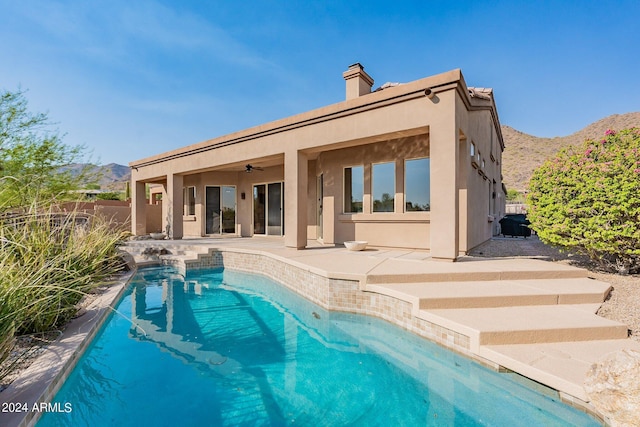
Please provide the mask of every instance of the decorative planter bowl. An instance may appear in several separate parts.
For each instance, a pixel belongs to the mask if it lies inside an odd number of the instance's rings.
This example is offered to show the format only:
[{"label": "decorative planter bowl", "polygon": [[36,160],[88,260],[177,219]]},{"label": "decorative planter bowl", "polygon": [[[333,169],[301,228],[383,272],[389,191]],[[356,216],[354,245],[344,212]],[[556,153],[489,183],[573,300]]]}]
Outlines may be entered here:
[{"label": "decorative planter bowl", "polygon": [[351,251],[361,251],[365,249],[368,243],[367,241],[347,241],[343,243],[347,249]]},{"label": "decorative planter bowl", "polygon": [[151,238],[157,240],[161,240],[165,239],[166,236],[165,233],[150,233]]}]

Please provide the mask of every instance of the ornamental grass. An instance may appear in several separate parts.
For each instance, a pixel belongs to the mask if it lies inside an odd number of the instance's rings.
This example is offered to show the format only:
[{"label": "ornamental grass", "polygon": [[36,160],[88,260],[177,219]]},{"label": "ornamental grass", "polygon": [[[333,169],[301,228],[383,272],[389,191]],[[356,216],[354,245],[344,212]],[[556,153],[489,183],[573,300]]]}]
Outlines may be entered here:
[{"label": "ornamental grass", "polygon": [[4,213],[0,219],[0,362],[6,358],[13,344],[15,335],[32,334],[58,330],[74,317],[77,311],[77,305],[82,297],[104,283],[115,273],[122,269],[123,262],[117,248],[118,243],[125,237],[123,233],[114,231],[109,222],[99,217],[77,212],[60,212],[51,207],[43,210],[33,206],[20,212]]}]

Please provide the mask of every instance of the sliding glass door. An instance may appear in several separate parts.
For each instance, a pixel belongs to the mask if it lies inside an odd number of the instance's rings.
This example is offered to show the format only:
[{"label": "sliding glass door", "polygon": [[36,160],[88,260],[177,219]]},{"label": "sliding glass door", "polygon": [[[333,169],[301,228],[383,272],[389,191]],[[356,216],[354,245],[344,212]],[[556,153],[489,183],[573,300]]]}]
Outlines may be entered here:
[{"label": "sliding glass door", "polygon": [[232,234],[236,233],[236,188],[233,186],[206,186],[206,202],[205,200],[206,210],[205,232],[207,235],[222,234]]},{"label": "sliding glass door", "polygon": [[278,235],[279,236],[284,234],[283,210],[284,202],[284,183],[278,181],[277,183],[259,184],[253,186],[254,224],[254,234]]}]

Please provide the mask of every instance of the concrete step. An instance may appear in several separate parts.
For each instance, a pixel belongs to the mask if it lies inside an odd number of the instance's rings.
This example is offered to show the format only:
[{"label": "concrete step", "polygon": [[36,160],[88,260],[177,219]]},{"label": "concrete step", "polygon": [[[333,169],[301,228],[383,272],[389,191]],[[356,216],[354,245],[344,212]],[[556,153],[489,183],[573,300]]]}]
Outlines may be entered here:
[{"label": "concrete step", "polygon": [[586,270],[566,265],[531,259],[494,259],[482,261],[476,258],[463,258],[456,263],[434,262],[428,263],[428,269],[425,269],[425,263],[410,261],[398,261],[391,263],[380,263],[367,272],[367,284],[397,283],[436,282],[467,281],[474,282],[504,280],[528,280],[586,278],[588,273]]},{"label": "concrete step", "polygon": [[593,364],[606,358],[610,353],[626,349],[640,351],[640,343],[627,339],[620,339],[616,340],[607,340],[551,343],[497,345],[481,346],[478,355],[493,361],[508,369],[585,401],[590,401],[584,390],[583,384],[589,370]]},{"label": "concrete step", "polygon": [[500,307],[534,305],[573,304],[601,304],[606,298],[611,288],[609,284],[587,278],[569,278],[567,279],[528,280],[507,280],[476,282],[463,281],[459,282],[433,282],[411,283],[367,284],[365,290],[395,297],[414,304],[415,309],[475,308],[486,307]]},{"label": "concrete step", "polygon": [[480,345],[491,345],[559,342],[564,341],[581,341],[623,339],[628,337],[628,330],[626,325],[597,316],[586,309],[579,309],[574,306],[552,305],[523,306],[486,308],[442,309],[419,310],[415,316],[470,337],[471,352],[478,352]]}]

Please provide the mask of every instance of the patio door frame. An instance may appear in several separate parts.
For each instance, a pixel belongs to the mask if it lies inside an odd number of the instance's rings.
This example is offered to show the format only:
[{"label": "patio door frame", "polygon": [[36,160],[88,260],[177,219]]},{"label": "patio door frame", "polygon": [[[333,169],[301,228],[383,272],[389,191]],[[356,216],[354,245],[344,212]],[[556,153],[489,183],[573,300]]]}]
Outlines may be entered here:
[{"label": "patio door frame", "polygon": [[[205,219],[204,223],[205,231],[205,235],[212,236],[226,234],[237,234],[238,226],[237,219],[238,221],[237,208],[237,190],[235,185],[205,185]],[[210,188],[218,188],[218,208],[217,217],[214,217],[214,221],[218,220],[218,232],[210,232],[211,230],[207,226],[210,213],[213,213],[209,209],[209,193],[207,190]],[[233,189],[234,194],[233,201],[233,211],[234,219],[233,232],[229,231],[225,231],[224,224],[224,209],[230,207],[224,204],[224,193],[225,189]]]},{"label": "patio door frame", "polygon": [[[284,181],[277,181],[273,182],[252,183],[252,195],[253,199],[252,208],[252,214],[253,234],[255,235],[274,236],[284,236],[285,232],[284,225]],[[256,232],[256,195],[257,197],[256,188],[261,186],[264,187],[264,202],[262,208],[264,213],[262,218],[264,222],[259,229],[265,230],[263,233]],[[275,188],[275,186],[280,185],[279,200],[274,200],[269,191],[270,188]],[[274,210],[279,211],[279,224],[269,225],[270,221],[274,219],[273,215],[271,219],[269,214],[274,212]],[[279,228],[280,232],[274,233],[269,231]],[[261,203],[258,199],[258,203]]]}]

